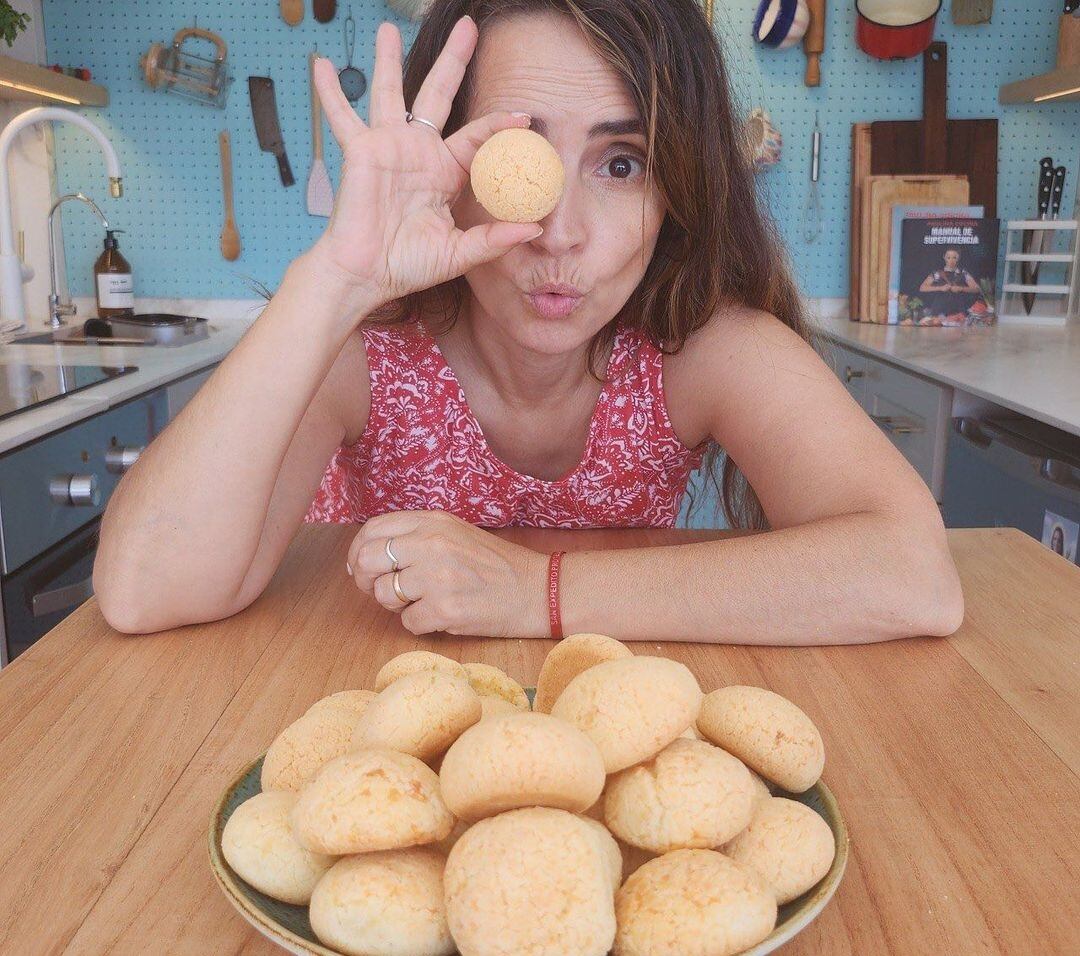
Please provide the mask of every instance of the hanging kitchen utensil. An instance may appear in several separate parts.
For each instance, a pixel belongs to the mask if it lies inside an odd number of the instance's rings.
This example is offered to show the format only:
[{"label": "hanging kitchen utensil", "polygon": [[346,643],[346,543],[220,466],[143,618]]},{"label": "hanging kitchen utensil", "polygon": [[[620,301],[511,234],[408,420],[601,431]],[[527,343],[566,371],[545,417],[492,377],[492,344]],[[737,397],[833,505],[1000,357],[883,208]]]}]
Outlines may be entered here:
[{"label": "hanging kitchen utensil", "polygon": [[282,19],[290,26],[294,27],[301,23],[304,15],[303,0],[280,0],[279,8]]},{"label": "hanging kitchen utensil", "polygon": [[[951,0],[951,17],[954,24],[963,26],[989,23],[992,17],[994,0]],[[1080,2],[1080,0],[1067,0],[1067,2]]]},{"label": "hanging kitchen utensil", "polygon": [[318,56],[317,51],[309,54],[309,74],[311,105],[312,141],[312,162],[307,182],[306,205],[308,214],[315,216],[329,217],[332,211],[333,201],[332,187],[323,157],[323,137],[321,107],[314,80],[314,66]]},{"label": "hanging kitchen utensil", "polygon": [[757,107],[751,113],[744,124],[748,155],[754,166],[755,172],[759,172],[766,168],[779,162],[782,148],[782,137],[780,131],[772,124],[770,115],[763,108]]},{"label": "hanging kitchen utensil", "polygon": [[339,82],[346,99],[355,104],[365,93],[367,86],[366,76],[361,70],[353,66],[352,61],[355,44],[355,23],[353,19],[350,6],[348,14],[343,27],[344,31],[347,65],[339,73]]},{"label": "hanging kitchen utensil", "polygon": [[811,244],[817,241],[822,231],[822,214],[819,187],[821,133],[818,121],[818,114],[815,110],[815,120],[812,133],[811,178],[809,190],[803,214],[803,238],[806,243]]},{"label": "hanging kitchen utensil", "polygon": [[336,14],[336,0],[313,0],[313,13],[317,22],[322,23],[328,23],[332,21]]},{"label": "hanging kitchen utensil", "polygon": [[387,0],[389,6],[413,21],[417,21],[421,19],[431,5],[434,0]]},{"label": "hanging kitchen utensil", "polygon": [[807,61],[804,81],[806,86],[816,87],[820,85],[821,79],[820,56],[824,52],[825,40],[825,28],[826,6],[825,0],[808,0],[810,20],[806,33],[803,38],[803,45]]},{"label": "hanging kitchen utensil", "polygon": [[223,258],[230,261],[236,260],[241,252],[241,242],[234,215],[232,166],[230,133],[226,130],[220,130],[219,141],[224,209],[224,222],[220,237],[220,247]]},{"label": "hanging kitchen utensil", "polygon": [[[1052,158],[1047,156],[1041,159],[1039,164],[1040,172],[1037,187],[1037,212],[1035,218],[1043,221],[1049,217],[1053,196],[1053,190],[1055,179],[1055,170]],[[1031,229],[1024,234],[1023,252],[1028,255],[1036,256],[1041,255],[1045,246],[1047,229]],[[1037,285],[1040,263],[1037,259],[1021,262],[1022,284],[1027,285]],[[1022,292],[1022,300],[1026,313],[1030,315],[1035,299],[1035,292]]]},{"label": "hanging kitchen utensil", "polygon": [[[211,31],[194,27],[178,29],[170,46],[155,42],[139,61],[144,77],[151,88],[183,96],[205,105],[221,109],[225,107],[229,87],[232,81],[227,69],[227,45],[221,37]],[[215,53],[212,57],[200,56],[184,46],[192,39],[205,39],[215,46]]]},{"label": "hanging kitchen utensil", "polygon": [[856,0],[856,38],[858,46],[866,53],[880,59],[892,60],[913,57],[925,51],[932,41],[941,0],[904,0],[898,4],[895,0]]},{"label": "hanging kitchen utensil", "polygon": [[260,149],[272,153],[276,157],[282,184],[287,187],[293,185],[295,181],[286,153],[277,112],[275,90],[273,81],[270,77],[248,76],[248,83],[252,112]]},{"label": "hanging kitchen utensil", "polygon": [[923,55],[923,118],[915,121],[879,121],[871,124],[872,150],[872,175],[906,175],[916,173],[934,174],[943,173],[967,176],[970,184],[970,204],[983,206],[985,217],[997,216],[997,163],[998,121],[994,119],[947,119],[947,45],[941,42],[933,42]]},{"label": "hanging kitchen utensil", "polygon": [[752,30],[755,41],[767,46],[779,49],[786,49],[798,43],[806,33],[810,20],[810,11],[805,0],[760,0],[753,24]]}]

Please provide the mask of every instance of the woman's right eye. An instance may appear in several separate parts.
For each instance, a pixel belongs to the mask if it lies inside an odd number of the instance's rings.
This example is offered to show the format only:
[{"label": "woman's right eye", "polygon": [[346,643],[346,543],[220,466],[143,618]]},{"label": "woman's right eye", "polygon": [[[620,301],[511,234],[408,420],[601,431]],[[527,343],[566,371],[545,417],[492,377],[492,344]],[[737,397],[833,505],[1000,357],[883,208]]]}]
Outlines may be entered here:
[{"label": "woman's right eye", "polygon": [[644,165],[641,160],[626,154],[618,154],[604,161],[601,166],[601,175],[605,178],[626,180],[636,177],[639,173],[644,171]]}]

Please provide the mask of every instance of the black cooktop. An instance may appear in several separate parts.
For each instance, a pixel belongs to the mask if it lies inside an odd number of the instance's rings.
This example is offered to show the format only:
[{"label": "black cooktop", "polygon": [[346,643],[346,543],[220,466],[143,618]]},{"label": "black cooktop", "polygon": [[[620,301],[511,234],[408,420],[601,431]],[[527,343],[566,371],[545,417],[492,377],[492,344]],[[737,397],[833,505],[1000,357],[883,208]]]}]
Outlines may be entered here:
[{"label": "black cooktop", "polygon": [[106,381],[137,371],[137,366],[97,366],[16,363],[12,364],[0,364],[0,420],[67,396]]}]

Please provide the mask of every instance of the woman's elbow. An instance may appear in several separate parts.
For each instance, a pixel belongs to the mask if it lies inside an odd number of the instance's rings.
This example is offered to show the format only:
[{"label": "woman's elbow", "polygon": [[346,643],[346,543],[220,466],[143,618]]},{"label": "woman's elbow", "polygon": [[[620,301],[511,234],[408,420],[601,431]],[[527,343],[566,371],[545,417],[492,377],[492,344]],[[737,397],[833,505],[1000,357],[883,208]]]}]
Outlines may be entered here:
[{"label": "woman's elbow", "polygon": [[945,637],[955,633],[962,625],[965,615],[965,603],[961,582],[951,557],[947,551],[935,575],[929,598],[925,605],[925,617],[921,629],[924,636]]},{"label": "woman's elbow", "polygon": [[257,594],[242,601],[222,602],[215,605],[170,601],[167,593],[159,593],[125,570],[111,567],[99,560],[94,569],[94,590],[99,609],[107,624],[116,632],[135,635],[155,633],[191,624],[205,623],[229,617],[246,607]]},{"label": "woman's elbow", "polygon": [[955,633],[962,625],[965,613],[964,597],[961,582],[943,534],[940,544],[925,542],[909,562],[901,562],[892,569],[896,602],[892,637],[944,637]]},{"label": "woman's elbow", "polygon": [[157,629],[152,626],[142,601],[127,592],[107,575],[94,570],[94,592],[98,607],[107,624],[115,631],[126,634],[142,634],[149,633]]}]

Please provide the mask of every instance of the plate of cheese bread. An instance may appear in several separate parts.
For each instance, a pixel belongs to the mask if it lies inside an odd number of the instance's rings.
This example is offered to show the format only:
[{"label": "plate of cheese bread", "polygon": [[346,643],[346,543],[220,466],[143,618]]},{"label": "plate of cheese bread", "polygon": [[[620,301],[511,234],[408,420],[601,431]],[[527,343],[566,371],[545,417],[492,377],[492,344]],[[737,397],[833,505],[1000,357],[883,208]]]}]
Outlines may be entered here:
[{"label": "plate of cheese bread", "polygon": [[825,752],[819,730],[798,705],[763,687],[725,686],[705,692],[687,666],[668,658],[635,654],[625,645],[605,635],[576,634],[555,645],[529,689],[492,665],[460,662],[428,651],[412,651],[387,661],[370,689],[343,690],[317,701],[232,780],[213,809],[208,833],[212,873],[231,904],[258,931],[291,953],[336,956],[727,956],[770,953],[802,930],[827,905],[843,875],[849,841],[840,810],[821,778]]}]

